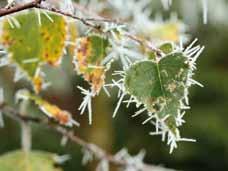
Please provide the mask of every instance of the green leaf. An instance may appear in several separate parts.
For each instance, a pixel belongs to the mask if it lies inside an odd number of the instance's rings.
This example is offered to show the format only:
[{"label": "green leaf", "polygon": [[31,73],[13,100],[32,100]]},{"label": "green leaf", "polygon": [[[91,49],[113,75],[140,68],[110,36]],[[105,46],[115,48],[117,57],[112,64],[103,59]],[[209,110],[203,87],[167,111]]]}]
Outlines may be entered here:
[{"label": "green leaf", "polygon": [[132,65],[126,73],[125,81],[124,83],[126,91],[131,95],[133,95],[139,102],[143,103],[148,111],[157,115],[161,119],[169,116],[165,122],[169,129],[176,135],[176,128],[177,126],[175,120],[177,116],[178,112],[181,108],[181,102],[184,98],[185,90],[187,88],[187,84],[186,84],[190,67],[188,63],[188,59],[181,53],[173,53],[175,54],[168,55],[163,58],[158,62],[149,61],[142,61]]},{"label": "green leaf", "polygon": [[51,153],[39,151],[32,151],[28,153],[26,153],[22,151],[13,151],[0,156],[0,171],[61,171],[63,170],[54,166],[55,164],[54,157],[55,155]]},{"label": "green leaf", "polygon": [[[171,43],[163,43],[165,44],[161,44],[158,48],[162,52],[165,54],[169,54],[173,52],[174,48],[173,49],[173,44]],[[146,48],[145,51],[145,55],[148,56],[149,61],[150,60],[155,60],[156,58],[157,57],[158,57],[156,52],[150,49]]]},{"label": "green leaf", "polygon": [[163,53],[168,54],[172,52],[173,52],[173,47],[172,43],[165,43],[163,44],[158,48],[163,52]]},{"label": "green leaf", "polygon": [[[39,72],[40,66],[47,63],[51,65],[56,66],[60,63],[64,46],[65,48],[64,42],[66,38],[66,25],[65,20],[62,16],[44,11],[40,10],[40,17],[41,25],[39,24],[37,11],[33,10],[28,10],[30,11],[21,12],[13,16],[19,23],[21,27],[12,27],[6,18],[3,22],[3,26],[1,42],[6,48],[9,53],[9,56],[12,62],[17,64],[20,69],[25,72],[31,82],[33,82],[35,90],[39,93],[42,80],[39,76]],[[46,14],[52,19],[50,19],[44,14]]]}]

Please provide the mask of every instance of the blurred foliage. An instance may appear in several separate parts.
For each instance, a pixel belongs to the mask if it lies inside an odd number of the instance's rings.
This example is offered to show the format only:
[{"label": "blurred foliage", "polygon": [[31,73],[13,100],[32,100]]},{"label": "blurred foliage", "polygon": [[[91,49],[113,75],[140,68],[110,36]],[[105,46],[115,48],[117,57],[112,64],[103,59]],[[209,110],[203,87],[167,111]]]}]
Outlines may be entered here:
[{"label": "blurred foliage", "polygon": [[[227,46],[228,36],[227,23],[214,25],[211,22],[204,26],[201,21],[197,26],[193,28],[190,22],[189,34],[199,38],[201,44],[207,46],[197,63],[198,70],[195,77],[199,81],[204,84],[205,88],[200,88],[196,86],[190,89],[190,101],[192,109],[188,111],[185,117],[187,122],[182,128],[182,136],[194,138],[198,141],[195,143],[180,143],[179,148],[170,155],[165,144],[160,142],[160,137],[150,136],[148,134],[152,127],[151,125],[140,125],[144,118],[130,118],[130,114],[133,114],[136,110],[134,105],[127,109],[124,107],[121,108],[116,118],[112,120],[112,112],[117,101],[115,89],[112,93],[112,98],[97,97],[100,102],[94,102],[94,121],[92,126],[88,126],[86,115],[80,117],[76,108],[81,101],[82,97],[76,87],[77,84],[89,86],[80,78],[75,75],[69,60],[69,56],[64,56],[64,62],[60,69],[52,69],[46,67],[47,78],[53,83],[53,86],[43,93],[46,99],[64,109],[71,111],[77,119],[82,123],[80,128],[75,128],[77,133],[84,138],[92,142],[96,142],[103,147],[112,152],[115,152],[126,146],[132,154],[136,153],[141,149],[145,149],[147,153],[146,161],[155,164],[163,164],[171,168],[189,171],[224,171],[228,170],[228,136],[227,132],[228,126],[227,122],[228,120],[227,110],[228,102],[228,50]],[[78,146],[69,142],[65,147],[60,146],[61,137],[50,130],[33,125],[33,149],[37,149],[62,154],[71,154],[72,159],[63,165],[65,171],[85,170],[89,170],[87,167],[81,166],[81,152]],[[6,125],[4,129],[0,129],[0,154],[20,148],[20,134],[18,125],[12,120],[6,119],[5,121]],[[13,71],[9,67],[0,68],[0,84],[3,85],[6,95],[6,100],[12,103],[13,95],[16,90],[24,86],[28,86],[26,82],[21,81],[16,84],[13,81]],[[32,104],[29,109],[34,116],[39,112]],[[172,7],[170,11],[177,11],[176,7]]]},{"label": "blurred foliage", "polygon": [[41,171],[39,170],[46,171],[60,171],[62,170],[56,167],[55,168],[55,163],[54,159],[55,155],[50,153],[38,151],[34,151],[27,153],[26,153],[22,151],[16,151],[14,152],[8,153],[0,157],[0,171],[20,171],[18,170],[25,171],[27,170],[32,171]]}]

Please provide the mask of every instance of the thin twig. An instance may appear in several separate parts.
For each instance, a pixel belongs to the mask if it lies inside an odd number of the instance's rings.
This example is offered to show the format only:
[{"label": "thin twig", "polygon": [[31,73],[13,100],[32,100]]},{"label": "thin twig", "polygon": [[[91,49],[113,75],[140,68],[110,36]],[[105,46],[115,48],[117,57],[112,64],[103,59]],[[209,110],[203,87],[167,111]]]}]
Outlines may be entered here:
[{"label": "thin twig", "polygon": [[[125,24],[125,23],[119,20],[113,19],[106,17],[100,15],[84,6],[83,6],[78,3],[74,1],[75,2],[72,2],[73,7],[77,10],[82,12],[84,14],[92,17],[94,18],[86,18],[87,21],[104,22],[106,22],[120,24]],[[47,1],[53,4],[58,4],[59,2],[59,0],[49,0]]]},{"label": "thin twig", "polygon": [[79,21],[83,23],[85,25],[94,29],[98,31],[101,31],[99,26],[91,24],[90,22],[85,19],[81,17],[76,16],[72,14],[62,11],[61,10],[54,7],[51,7],[51,8],[43,6],[39,4],[38,4],[34,7],[37,8],[45,10],[52,12],[54,12],[60,14],[64,16],[66,16]]},{"label": "thin twig", "polygon": [[[32,2],[20,5],[21,4],[12,7],[10,8],[1,8],[0,11],[0,17],[1,17],[12,14],[28,9],[36,8],[45,10],[63,15],[64,16],[69,17],[71,18],[79,21],[85,25],[101,33],[106,34],[101,28],[99,25],[93,24],[90,22],[102,22],[120,24],[125,24],[120,22],[112,19],[105,18],[100,16],[96,18],[87,18],[79,17],[73,14],[66,12],[54,7],[48,7],[41,4],[43,3],[40,3],[44,0],[34,0]],[[149,40],[144,40],[137,37],[138,36],[132,35],[127,33],[123,35],[136,42],[143,46],[147,47],[147,48],[152,50],[152,51],[156,52],[158,56],[161,56],[162,54],[161,50],[160,50],[153,46],[151,46],[151,42],[147,41]]]},{"label": "thin twig", "polygon": [[[127,24],[123,22],[118,20],[112,19],[105,17],[102,16],[98,14],[75,2],[72,2],[74,7],[83,13],[84,13],[90,16],[92,16],[95,18],[84,18],[85,21],[102,22],[110,23],[114,23],[120,25],[125,25]],[[146,40],[143,40],[134,35],[128,33],[123,35],[134,41],[140,44],[141,45],[146,47],[150,49],[155,52],[158,56],[162,56],[162,52],[161,50],[156,48],[157,47],[152,46],[152,43]],[[59,1],[57,0],[48,0],[53,3],[57,3]]]},{"label": "thin twig", "polygon": [[[32,137],[31,128],[29,124],[30,123],[25,122],[21,122],[21,142],[22,148],[27,154],[31,149],[32,141]],[[29,101],[25,100],[23,100],[22,102],[21,100],[20,106],[20,110],[19,110],[21,115],[26,116],[27,114],[27,109]]]},{"label": "thin twig", "polygon": [[[1,103],[3,104],[0,104],[0,109],[4,115],[5,115],[16,121],[21,122],[27,123],[31,122],[32,123],[39,124],[40,126],[44,126],[53,130],[61,134],[61,135],[66,137],[73,142],[90,151],[98,160],[102,160],[104,159],[117,166],[128,166],[129,164],[127,161],[121,160],[116,159],[114,155],[107,153],[106,151],[94,144],[89,143],[84,140],[78,136],[74,134],[66,128],[56,123],[52,120],[44,120],[36,117],[32,117],[28,115],[23,115],[15,110],[13,107],[11,107],[5,103]],[[174,170],[164,168],[162,167],[152,165],[144,164],[143,167],[143,171],[152,171],[154,170],[159,171],[172,171]]]}]

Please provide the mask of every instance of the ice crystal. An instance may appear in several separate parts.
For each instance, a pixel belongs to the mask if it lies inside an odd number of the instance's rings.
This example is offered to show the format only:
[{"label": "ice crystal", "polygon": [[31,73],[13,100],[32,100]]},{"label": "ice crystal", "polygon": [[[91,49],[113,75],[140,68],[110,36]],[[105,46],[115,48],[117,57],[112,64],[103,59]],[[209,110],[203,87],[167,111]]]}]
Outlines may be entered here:
[{"label": "ice crystal", "polygon": [[[180,133],[178,127],[185,123],[183,117],[185,113],[184,110],[189,109],[188,90],[190,86],[195,84],[201,86],[203,85],[192,79],[193,72],[196,68],[195,63],[197,59],[203,51],[204,47],[194,46],[197,40],[196,38],[185,50],[181,47],[176,46],[176,47],[168,56],[164,56],[158,63],[162,62],[159,67],[160,71],[159,80],[169,79],[169,77],[173,77],[172,74],[177,74],[175,77],[176,81],[171,81],[167,80],[167,87],[164,82],[162,86],[163,92],[166,91],[170,94],[170,98],[175,98],[172,100],[166,99],[167,97],[158,96],[156,88],[155,89],[156,76],[153,76],[153,80],[149,80],[145,75],[139,78],[141,70],[135,71],[133,68],[140,64],[144,65],[140,68],[144,70],[150,65],[148,72],[153,72],[153,66],[152,68],[153,62],[146,60],[139,61],[132,65],[129,70],[125,71],[118,71],[113,75],[118,75],[121,77],[118,81],[112,80],[112,84],[108,84],[105,86],[116,87],[119,89],[119,100],[114,111],[113,117],[115,117],[120,106],[122,102],[127,104],[127,106],[132,103],[136,103],[136,107],[140,109],[131,117],[135,117],[147,111],[148,118],[142,124],[150,123],[155,125],[155,132],[149,133],[152,135],[161,135],[164,142],[167,137],[167,143],[170,147],[170,154],[177,146],[177,142],[182,141],[196,141],[191,139],[181,138]],[[188,69],[177,68],[175,69],[174,67],[179,65],[170,65],[168,61],[167,65],[162,61],[169,60],[174,59],[171,60],[177,63],[183,58],[185,62],[184,63],[180,62],[180,66],[188,66]],[[158,111],[162,111],[168,104],[169,106],[165,113],[161,112],[160,115]],[[148,87],[148,89],[145,87],[147,84],[152,86],[155,92],[151,92],[151,88]],[[129,100],[124,100],[125,95],[130,95]],[[154,97],[150,99],[146,97],[151,93]],[[178,100],[176,104],[171,104],[176,100],[174,99]],[[134,71],[136,74],[136,78],[133,78]],[[183,54],[179,57],[176,57],[180,54]],[[167,72],[165,67],[169,68]],[[146,74],[146,71],[141,72],[145,74]],[[171,114],[174,110],[176,113]],[[183,77],[183,82],[178,78],[182,79]],[[155,73],[151,75],[157,75]],[[150,81],[151,83],[147,82]]]}]

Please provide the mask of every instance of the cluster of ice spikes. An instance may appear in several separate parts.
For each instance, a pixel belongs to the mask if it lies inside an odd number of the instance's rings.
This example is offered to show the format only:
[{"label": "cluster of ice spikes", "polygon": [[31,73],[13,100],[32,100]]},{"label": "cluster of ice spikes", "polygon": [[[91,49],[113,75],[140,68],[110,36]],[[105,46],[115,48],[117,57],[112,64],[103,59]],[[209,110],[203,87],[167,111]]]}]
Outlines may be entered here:
[{"label": "cluster of ice spikes", "polygon": [[[157,63],[161,65],[166,66],[164,63],[160,63],[161,59],[170,58],[174,55],[173,60],[175,60],[175,55],[180,54],[186,59],[185,64],[190,67],[186,70],[186,75],[183,82],[180,81],[181,86],[179,86],[179,82],[177,80],[173,81],[168,81],[167,88],[165,84],[160,86],[167,90],[162,90],[164,94],[158,95],[147,95],[150,90],[152,94],[157,92],[152,92],[152,90],[156,91],[153,84],[156,80],[156,72],[152,72],[148,71],[151,75],[151,77],[147,77],[146,76],[146,70],[140,75],[141,69],[138,67],[141,63],[143,68],[147,66],[142,64],[148,62],[148,59],[143,59],[134,63],[128,70],[117,71],[112,75],[117,75],[121,78],[118,80],[112,80],[112,84],[106,84],[106,86],[111,87],[117,87],[119,90],[118,96],[119,100],[113,113],[113,117],[115,117],[121,104],[126,103],[127,108],[131,103],[135,103],[139,110],[131,116],[133,117],[139,116],[144,113],[147,113],[147,118],[142,124],[150,123],[155,126],[155,131],[150,133],[150,135],[161,135],[164,142],[167,138],[167,143],[170,147],[170,154],[177,146],[177,142],[182,141],[196,141],[191,139],[181,138],[178,126],[179,128],[186,121],[182,118],[185,114],[185,110],[190,109],[189,105],[188,94],[188,90],[191,85],[198,85],[202,87],[203,86],[191,77],[195,74],[192,72],[196,69],[195,62],[202,52],[204,48],[198,45],[194,46],[197,40],[196,38],[186,49],[183,49],[183,46],[177,47],[169,54],[162,57]],[[176,73],[171,70],[175,69],[175,64],[169,66],[167,63],[167,67],[173,67],[172,69],[161,69],[161,73],[160,77],[165,77],[165,75],[169,76]],[[179,96],[177,104],[172,104],[168,98],[163,99],[163,95],[168,96],[166,92],[171,92],[172,96]],[[178,68],[179,73],[184,72],[183,68]],[[129,100],[124,100],[125,96],[130,96]],[[162,84],[165,78],[159,78]],[[175,101],[176,97],[171,97],[170,95],[172,101]],[[163,110],[166,106],[170,108],[164,111]],[[134,74],[135,71],[136,76],[133,77],[131,74]],[[175,120],[172,124],[172,117]],[[166,112],[172,112],[176,111],[173,113],[166,113]],[[148,87],[148,91],[144,89]],[[179,94],[175,94],[177,90]],[[145,97],[143,95],[145,90]],[[148,84],[150,87],[145,86]],[[163,71],[164,75],[161,75]],[[142,78],[144,76],[147,78]],[[141,78],[137,77],[142,76]],[[132,77],[132,79],[128,77]]]},{"label": "cluster of ice spikes", "polygon": [[[132,156],[128,153],[127,149],[122,149],[113,156],[113,160],[120,163],[125,163],[125,165],[121,166],[120,165],[122,171],[140,171],[145,169],[145,165],[143,161],[145,156],[145,152],[144,150],[140,151],[137,155],[133,156]],[[92,151],[84,150],[83,151],[83,158],[82,163],[85,164],[86,164],[91,161],[95,159],[93,158],[100,156],[101,158],[103,154],[95,145],[91,144],[91,149],[92,147],[94,153],[91,152]],[[105,158],[103,158],[98,164],[96,170],[103,171],[109,171],[110,169],[110,165],[109,161]],[[93,154],[97,154],[98,156],[94,156],[95,155]]]}]

